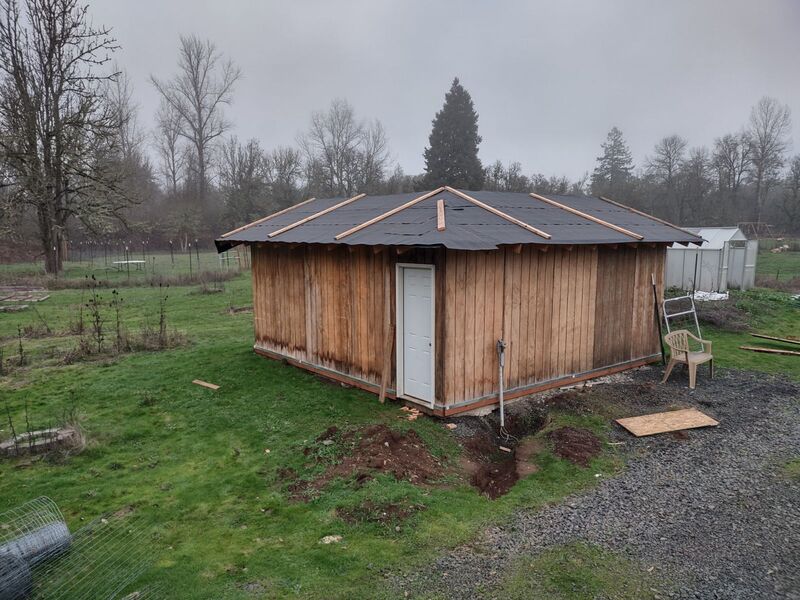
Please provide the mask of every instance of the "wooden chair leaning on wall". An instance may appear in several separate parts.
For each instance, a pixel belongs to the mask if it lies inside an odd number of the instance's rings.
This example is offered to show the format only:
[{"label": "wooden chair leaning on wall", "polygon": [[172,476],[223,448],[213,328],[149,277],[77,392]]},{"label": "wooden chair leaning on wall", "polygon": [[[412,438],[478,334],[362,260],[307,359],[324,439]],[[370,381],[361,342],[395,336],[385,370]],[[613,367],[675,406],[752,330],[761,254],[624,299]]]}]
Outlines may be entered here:
[{"label": "wooden chair leaning on wall", "polygon": [[[688,365],[689,375],[689,387],[695,390],[697,365],[709,362],[710,375],[713,379],[714,370],[713,365],[712,342],[701,339],[686,330],[677,330],[666,335],[664,339],[670,350],[670,358],[662,382],[666,382],[676,364],[681,363]],[[692,351],[689,346],[689,337],[702,345],[702,351]]]}]

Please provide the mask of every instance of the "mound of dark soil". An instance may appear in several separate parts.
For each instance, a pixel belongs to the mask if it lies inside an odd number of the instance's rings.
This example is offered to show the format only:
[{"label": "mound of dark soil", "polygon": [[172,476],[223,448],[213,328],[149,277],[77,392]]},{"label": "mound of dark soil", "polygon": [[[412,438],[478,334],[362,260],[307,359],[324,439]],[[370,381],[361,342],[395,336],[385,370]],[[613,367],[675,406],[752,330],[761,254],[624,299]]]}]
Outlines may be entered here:
[{"label": "mound of dark soil", "polygon": [[483,427],[476,427],[470,436],[462,439],[461,443],[467,454],[467,460],[462,461],[462,465],[471,476],[470,483],[491,499],[495,499],[509,492],[519,479],[536,472],[537,468],[530,460],[540,449],[537,440],[529,436],[542,428],[546,422],[546,414],[537,408],[508,414],[504,422],[507,435],[499,436],[499,424],[494,421],[494,415],[483,421]]},{"label": "mound of dark soil", "polygon": [[600,454],[601,450],[601,441],[590,431],[585,429],[569,427],[563,427],[550,432],[549,436],[553,443],[554,447],[554,454],[576,464],[584,467],[588,466],[590,460]]},{"label": "mound of dark soil", "polygon": [[339,517],[346,522],[351,524],[364,523],[375,523],[383,525],[395,525],[401,523],[414,514],[425,509],[425,505],[393,503],[377,504],[371,500],[367,500],[356,507],[342,508],[337,508],[336,512]]},{"label": "mound of dark soil", "polygon": [[491,499],[495,499],[505,494],[515,485],[519,478],[517,467],[517,462],[513,454],[508,453],[508,459],[491,462],[482,463],[473,475],[471,479],[471,484],[485,494]]},{"label": "mound of dark soil", "polygon": [[[329,428],[316,439],[320,443],[338,437],[338,442],[344,447],[352,447],[352,451],[343,457],[340,462],[329,467],[318,477],[309,481],[298,481],[290,485],[289,490],[293,498],[301,499],[326,487],[332,480],[339,478],[354,477],[357,484],[362,484],[371,479],[377,473],[385,473],[393,475],[397,480],[406,480],[415,484],[428,483],[438,478],[442,472],[441,464],[429,451],[415,430],[403,432],[396,431],[383,424],[378,424],[355,430],[340,435],[336,426]],[[310,454],[306,449],[303,454]]]}]

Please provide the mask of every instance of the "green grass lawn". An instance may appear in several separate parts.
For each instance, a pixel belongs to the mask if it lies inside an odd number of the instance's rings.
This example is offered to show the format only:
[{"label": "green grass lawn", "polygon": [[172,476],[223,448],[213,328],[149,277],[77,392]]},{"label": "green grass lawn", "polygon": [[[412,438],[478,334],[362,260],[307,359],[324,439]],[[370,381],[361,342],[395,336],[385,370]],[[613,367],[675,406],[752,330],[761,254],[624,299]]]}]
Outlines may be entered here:
[{"label": "green grass lawn", "polygon": [[661,587],[661,582],[643,567],[619,555],[595,546],[575,543],[548,549],[535,557],[522,557],[514,562],[496,590],[486,597],[501,598],[509,600],[582,600],[596,598],[607,598],[617,600],[645,600],[657,597],[657,589]]},{"label": "green grass lawn", "polygon": [[[438,420],[423,418],[411,423],[402,419],[396,404],[379,405],[373,395],[325,382],[310,374],[252,353],[252,313],[227,310],[252,304],[249,274],[225,282],[222,293],[201,293],[199,286],[120,287],[124,324],[131,334],[159,322],[159,297],[167,295],[167,326],[188,336],[187,345],[157,352],[139,352],[63,364],[63,353],[78,344],[79,337],[69,332],[88,296],[84,289],[57,290],[35,310],[0,314],[0,344],[8,373],[0,378],[0,438],[9,437],[6,409],[17,424],[25,422],[25,404],[34,428],[49,426],[75,405],[89,442],[84,452],[63,460],[32,461],[26,458],[0,461],[0,511],[44,494],[58,502],[73,530],[103,514],[130,506],[151,524],[148,531],[155,567],[147,577],[163,582],[174,598],[312,597],[317,598],[393,597],[383,589],[386,569],[411,569],[430,560],[439,549],[468,541],[484,525],[502,520],[518,507],[538,507],[596,483],[595,473],[612,474],[623,465],[611,446],[585,470],[555,457],[547,449],[537,456],[538,472],[518,483],[510,493],[494,502],[479,494],[456,471],[460,448]],[[360,487],[352,481],[338,480],[310,503],[291,501],[281,474],[292,468],[304,478],[319,472],[326,464],[310,465],[302,450],[331,425],[346,429],[373,423],[416,429],[434,455],[453,467],[436,485],[417,486],[382,475]],[[784,292],[755,291],[739,297],[758,331],[783,335],[800,334],[797,304]],[[737,345],[754,341],[747,334],[703,330],[714,342],[719,366],[757,369],[800,377],[799,358],[761,355],[738,350]],[[348,524],[336,511],[360,506],[369,500],[377,504],[400,503],[422,508],[396,527],[367,519]],[[555,569],[552,586],[575,570],[574,561],[599,565],[615,560],[579,547],[570,559],[536,558],[542,569]],[[604,436],[609,423],[597,417],[555,414],[552,422],[585,426]],[[32,332],[21,340],[28,365],[17,368],[18,327]],[[104,307],[105,346],[113,345],[113,314]],[[70,263],[67,276],[81,280],[94,265]],[[613,591],[615,583],[589,572],[590,585]],[[95,276],[127,284],[127,274],[94,271]],[[169,254],[156,257],[156,272],[172,270]],[[216,392],[190,384],[196,377],[222,386]],[[325,535],[342,535],[341,543],[326,545],[318,543]],[[32,272],[29,267],[0,268],[4,275]],[[100,289],[101,303],[111,300],[111,289]],[[44,335],[45,322],[54,335]]]},{"label": "green grass lawn", "polygon": [[[103,255],[101,250],[95,257],[84,256],[81,261],[73,260],[65,262],[63,271],[58,275],[58,279],[80,281],[92,275],[105,282],[123,285],[141,285],[153,278],[167,278],[205,272],[224,272],[235,268],[237,264],[234,258],[226,262],[216,252],[205,250],[198,252],[180,252],[176,249],[172,254],[163,251],[142,253],[131,252],[128,256],[128,260],[144,260],[144,264],[134,265],[115,265],[114,262],[124,260],[125,256],[118,253]],[[0,285],[22,278],[45,278],[42,262],[21,262],[10,264],[0,265]]]},{"label": "green grass lawn", "polygon": [[[224,283],[224,293],[199,293],[199,287],[120,287],[125,325],[131,333],[158,321],[159,295],[167,295],[167,326],[187,334],[188,346],[156,352],[141,352],[62,364],[61,354],[80,340],[67,332],[88,292],[77,289],[57,290],[34,310],[0,314],[0,341],[8,374],[0,379],[1,438],[11,434],[4,418],[7,406],[18,429],[24,429],[26,403],[33,428],[49,426],[75,405],[88,439],[87,449],[64,460],[32,461],[27,458],[0,461],[0,511],[44,494],[57,502],[73,529],[102,515],[130,506],[153,525],[149,533],[155,567],[148,577],[164,582],[174,598],[249,598],[251,589],[266,597],[291,595],[316,598],[376,597],[383,593],[383,570],[409,568],[431,559],[437,549],[466,541],[484,524],[501,519],[519,506],[536,507],[593,484],[595,472],[613,473],[622,463],[611,448],[584,470],[543,451],[536,459],[541,469],[496,502],[478,494],[455,470],[460,448],[438,420],[424,418],[410,424],[395,404],[379,405],[373,395],[325,382],[306,372],[258,357],[251,351],[252,313],[230,313],[227,308],[251,304],[249,276],[245,275]],[[332,424],[344,429],[372,423],[415,429],[433,453],[453,467],[440,483],[420,487],[382,475],[360,488],[351,481],[337,481],[310,503],[291,501],[280,473],[290,467],[306,478],[324,467],[309,465],[301,450]],[[357,507],[367,499],[377,504],[395,502],[422,507],[398,528],[368,520],[348,524],[337,516],[337,509]],[[55,334],[21,339],[28,366],[16,367],[18,326],[42,333],[44,321]],[[602,433],[607,425],[600,420],[564,415]],[[113,345],[112,312],[104,308],[106,347]],[[196,377],[222,386],[215,392],[190,384]],[[325,535],[343,535],[339,544],[319,544]],[[101,303],[111,300],[111,289],[100,289]]]},{"label": "green grass lawn", "polygon": [[[779,281],[784,281],[800,277],[800,251],[790,251],[774,254],[766,249],[761,249],[758,254],[756,267],[758,275],[766,279],[773,279]],[[798,243],[794,242],[791,247],[795,247]]]}]

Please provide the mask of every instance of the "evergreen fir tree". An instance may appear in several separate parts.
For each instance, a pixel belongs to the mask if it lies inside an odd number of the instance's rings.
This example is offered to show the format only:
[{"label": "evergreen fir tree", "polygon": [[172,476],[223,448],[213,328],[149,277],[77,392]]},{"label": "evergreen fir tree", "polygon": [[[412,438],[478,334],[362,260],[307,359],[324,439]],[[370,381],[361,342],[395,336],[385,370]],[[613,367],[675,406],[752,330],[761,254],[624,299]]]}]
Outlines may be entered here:
[{"label": "evergreen fir tree", "polygon": [[623,195],[632,177],[633,169],[632,155],[620,129],[614,126],[608,134],[606,141],[602,144],[603,154],[597,158],[597,164],[592,175],[592,193],[596,195],[605,195],[618,196]]},{"label": "evergreen fir tree", "polygon": [[432,189],[443,185],[472,190],[481,190],[484,179],[484,171],[478,155],[478,146],[482,140],[478,133],[478,115],[475,110],[470,95],[455,78],[449,91],[446,95],[443,107],[435,116],[431,133],[429,137],[429,145],[424,152],[425,164],[424,188]]}]

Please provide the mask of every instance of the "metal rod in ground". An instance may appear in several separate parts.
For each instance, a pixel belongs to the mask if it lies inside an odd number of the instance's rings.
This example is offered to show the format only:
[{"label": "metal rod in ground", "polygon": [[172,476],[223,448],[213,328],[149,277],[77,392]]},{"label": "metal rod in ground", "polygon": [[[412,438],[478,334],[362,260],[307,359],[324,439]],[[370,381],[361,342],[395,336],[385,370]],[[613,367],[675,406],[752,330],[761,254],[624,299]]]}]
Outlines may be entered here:
[{"label": "metal rod in ground", "polygon": [[655,277],[653,273],[651,273],[651,278],[654,302],[654,315],[658,330],[658,336],[661,354],[662,364],[666,364],[666,355],[663,340],[660,310],[659,309],[659,304],[658,295]]},{"label": "metal rod in ground", "polygon": [[692,286],[692,295],[691,293],[692,298],[694,298],[696,287],[697,272],[698,266],[699,250],[698,250],[695,256],[695,262],[693,279]]},{"label": "metal rod in ground", "polygon": [[499,369],[499,394],[498,394],[500,413],[500,425],[502,431],[504,428],[504,368],[505,358],[506,342],[502,339],[497,340],[498,363]]}]

